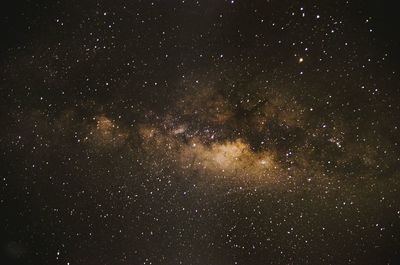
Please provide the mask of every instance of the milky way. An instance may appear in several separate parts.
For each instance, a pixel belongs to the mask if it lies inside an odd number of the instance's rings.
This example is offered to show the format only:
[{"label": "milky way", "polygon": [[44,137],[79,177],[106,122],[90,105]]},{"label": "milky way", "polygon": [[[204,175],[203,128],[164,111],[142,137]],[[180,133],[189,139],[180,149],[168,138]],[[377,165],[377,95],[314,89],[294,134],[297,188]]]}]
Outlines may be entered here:
[{"label": "milky way", "polygon": [[348,264],[394,265],[400,263],[400,163],[399,134],[400,40],[396,31],[399,21],[394,4],[360,0],[344,1],[176,1],[52,1],[19,1],[6,8],[0,15],[4,42],[0,45],[1,62],[0,149],[2,162],[0,203],[2,215],[0,241],[1,264],[156,264],[167,265]]}]

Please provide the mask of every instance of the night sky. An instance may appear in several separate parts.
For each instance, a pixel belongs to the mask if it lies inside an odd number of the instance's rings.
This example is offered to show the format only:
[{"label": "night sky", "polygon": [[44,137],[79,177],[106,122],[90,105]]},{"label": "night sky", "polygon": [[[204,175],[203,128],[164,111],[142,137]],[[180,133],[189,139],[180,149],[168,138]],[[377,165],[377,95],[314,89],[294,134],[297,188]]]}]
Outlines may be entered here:
[{"label": "night sky", "polygon": [[400,261],[400,19],[395,1],[335,0],[330,1],[248,0],[103,0],[24,0],[2,5],[0,13],[0,183],[0,264],[96,265],[286,265],[311,264],[399,265]]}]

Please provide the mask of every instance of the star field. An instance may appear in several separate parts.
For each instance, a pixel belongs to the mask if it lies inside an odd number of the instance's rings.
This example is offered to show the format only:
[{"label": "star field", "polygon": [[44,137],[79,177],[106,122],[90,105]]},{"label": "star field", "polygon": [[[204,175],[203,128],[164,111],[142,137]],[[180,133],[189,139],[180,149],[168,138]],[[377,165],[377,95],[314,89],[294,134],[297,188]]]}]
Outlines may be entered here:
[{"label": "star field", "polygon": [[1,64],[0,145],[1,169],[0,201],[1,217],[0,244],[1,264],[89,264],[114,265],[123,264],[202,265],[313,264],[395,265],[400,263],[400,150],[399,145],[400,101],[400,39],[397,35],[398,18],[395,4],[388,1],[280,1],[276,0],[132,1],[70,1],[22,0],[4,7],[0,23],[4,40],[0,45]]}]

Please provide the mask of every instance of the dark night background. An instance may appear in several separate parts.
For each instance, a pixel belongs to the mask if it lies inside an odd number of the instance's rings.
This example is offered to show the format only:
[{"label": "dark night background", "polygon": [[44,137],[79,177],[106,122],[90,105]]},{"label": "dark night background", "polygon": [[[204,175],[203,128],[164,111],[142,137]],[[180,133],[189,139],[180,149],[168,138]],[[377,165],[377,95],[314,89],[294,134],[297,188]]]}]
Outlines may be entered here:
[{"label": "dark night background", "polygon": [[110,265],[127,264],[200,265],[313,264],[400,265],[400,151],[399,146],[400,106],[400,17],[396,1],[364,1],[210,0],[106,1],[84,0],[57,1],[33,0],[4,2],[0,12],[1,41],[0,46],[0,156],[1,162],[0,189],[0,264],[25,264]]}]

